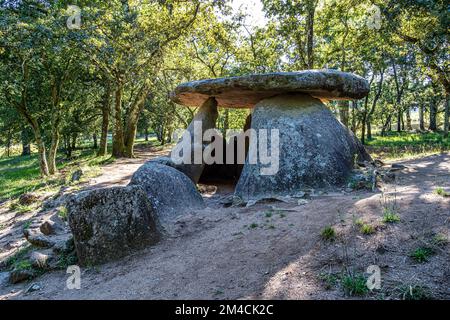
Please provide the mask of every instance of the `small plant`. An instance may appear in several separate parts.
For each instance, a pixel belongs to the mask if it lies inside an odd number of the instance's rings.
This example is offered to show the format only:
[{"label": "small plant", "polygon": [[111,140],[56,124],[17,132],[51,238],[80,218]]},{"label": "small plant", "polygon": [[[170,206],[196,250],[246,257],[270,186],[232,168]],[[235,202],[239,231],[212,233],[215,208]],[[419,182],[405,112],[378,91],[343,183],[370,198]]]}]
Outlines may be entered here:
[{"label": "small plant", "polygon": [[336,286],[338,284],[339,278],[337,275],[329,273],[322,273],[319,275],[319,279],[324,283],[325,287],[326,290],[330,290]]},{"label": "small plant", "polygon": [[389,209],[385,209],[383,217],[383,222],[386,223],[395,223],[400,221],[400,219],[399,215],[394,212],[394,211]]},{"label": "small plant", "polygon": [[59,206],[57,213],[60,218],[65,221],[67,220],[68,211],[66,207],[62,206],[60,208]]},{"label": "small plant", "polygon": [[436,187],[435,193],[440,196],[445,197],[450,197],[450,193],[446,192],[442,187],[438,187],[437,189]]},{"label": "small plant", "polygon": [[265,217],[268,218],[272,217],[272,212],[271,211],[267,211],[265,214]]},{"label": "small plant", "polygon": [[448,240],[446,236],[442,234],[436,234],[433,238],[431,242],[432,242],[432,244],[439,247],[443,247],[447,245],[449,241]]},{"label": "small plant", "polygon": [[432,299],[432,296],[429,289],[426,287],[419,285],[407,285],[399,288],[399,298],[403,300],[428,300]]},{"label": "small plant", "polygon": [[29,270],[33,269],[33,268],[31,264],[28,260],[19,260],[13,264],[13,269],[16,270]]},{"label": "small plant", "polygon": [[285,218],[286,216],[286,214],[285,213],[281,213],[279,214],[280,218]]},{"label": "small plant", "polygon": [[363,220],[361,219],[356,219],[354,222],[356,226],[361,227],[365,224]]},{"label": "small plant", "polygon": [[374,233],[375,233],[375,228],[371,225],[367,224],[363,224],[360,229],[360,232],[365,235],[370,235]]},{"label": "small plant", "polygon": [[33,211],[33,207],[32,207],[28,205],[22,205],[17,202],[12,202],[9,207],[10,210],[16,211],[17,214],[24,214]]},{"label": "small plant", "polygon": [[271,224],[271,225],[268,226],[268,229],[275,229],[275,226]]},{"label": "small plant", "polygon": [[32,223],[32,222],[33,221],[29,220],[27,221],[23,224],[22,229],[24,231],[29,229]]},{"label": "small plant", "polygon": [[72,265],[76,265],[78,261],[78,259],[75,253],[73,252],[71,253],[62,253],[59,257],[58,263],[57,264],[59,268],[63,269],[67,269],[67,267]]},{"label": "small plant", "polygon": [[410,254],[410,257],[420,263],[427,262],[430,256],[432,256],[434,252],[433,251],[431,248],[424,247],[420,247],[416,249]]},{"label": "small plant", "polygon": [[341,280],[342,286],[344,290],[345,293],[350,296],[363,296],[367,294],[369,289],[368,288],[366,284],[366,279],[363,275],[359,274],[352,274],[348,273],[343,276]]},{"label": "small plant", "polygon": [[259,226],[258,225],[257,223],[253,223],[248,227],[251,229],[255,229]]},{"label": "small plant", "polygon": [[322,239],[326,240],[327,241],[334,241],[336,237],[336,233],[333,227],[329,226],[327,226],[321,231],[321,235]]}]

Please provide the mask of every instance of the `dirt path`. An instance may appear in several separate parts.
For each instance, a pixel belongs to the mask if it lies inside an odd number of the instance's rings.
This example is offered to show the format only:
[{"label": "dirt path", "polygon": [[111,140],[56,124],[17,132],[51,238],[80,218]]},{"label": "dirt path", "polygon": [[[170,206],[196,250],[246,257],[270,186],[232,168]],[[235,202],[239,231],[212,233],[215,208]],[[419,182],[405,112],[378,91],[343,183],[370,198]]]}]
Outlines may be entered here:
[{"label": "dirt path", "polygon": [[[207,198],[210,208],[179,218],[170,236],[158,245],[138,253],[131,257],[96,268],[82,269],[82,290],[69,290],[65,288],[67,275],[62,271],[48,273],[33,281],[41,286],[41,290],[31,293],[23,293],[30,284],[10,286],[0,290],[0,299],[239,299],[244,298],[269,299],[334,299],[346,297],[341,285],[330,280],[334,276],[346,271],[364,272],[369,265],[378,265],[382,271],[382,290],[369,294],[366,298],[400,298],[407,287],[426,286],[427,294],[436,298],[450,298],[450,245],[437,247],[427,263],[418,263],[408,256],[415,248],[431,243],[437,234],[450,238],[450,199],[433,193],[438,186],[450,191],[450,154],[442,154],[421,159],[401,161],[408,168],[400,173],[395,184],[387,186],[384,193],[359,192],[328,194],[312,198],[304,205],[278,202],[258,204],[249,208],[218,208],[215,195]],[[141,163],[137,158],[129,162],[119,164],[116,170],[112,170],[118,163],[105,170],[106,174],[90,185],[95,187],[126,183],[129,176]],[[395,205],[401,221],[394,224],[382,223],[383,207]],[[321,241],[320,232],[326,226],[333,226],[338,234],[336,242]],[[376,234],[362,235],[355,223],[356,218],[374,226]]]}]

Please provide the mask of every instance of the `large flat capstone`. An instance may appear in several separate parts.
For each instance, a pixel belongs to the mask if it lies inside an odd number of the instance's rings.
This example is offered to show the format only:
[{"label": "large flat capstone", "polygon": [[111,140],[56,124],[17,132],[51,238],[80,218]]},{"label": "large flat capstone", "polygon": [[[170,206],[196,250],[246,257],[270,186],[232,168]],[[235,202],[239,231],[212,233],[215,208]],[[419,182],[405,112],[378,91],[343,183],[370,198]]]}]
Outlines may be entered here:
[{"label": "large flat capstone", "polygon": [[343,100],[360,99],[366,96],[370,89],[368,82],[362,77],[349,73],[332,70],[305,70],[297,72],[285,72],[262,74],[257,74],[235,77],[202,80],[185,83],[180,85],[171,93],[170,98],[176,103],[187,106],[198,106],[203,104],[208,98],[213,97],[217,100],[218,106],[232,108],[252,108],[261,100],[288,93],[306,93],[314,97],[324,100]]}]

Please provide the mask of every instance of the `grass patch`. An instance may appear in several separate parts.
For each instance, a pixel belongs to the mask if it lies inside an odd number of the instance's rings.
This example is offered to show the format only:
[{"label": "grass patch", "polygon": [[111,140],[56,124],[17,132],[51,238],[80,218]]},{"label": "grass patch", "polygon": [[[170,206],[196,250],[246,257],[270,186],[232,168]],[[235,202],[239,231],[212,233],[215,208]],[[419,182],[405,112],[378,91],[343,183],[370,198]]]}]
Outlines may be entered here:
[{"label": "grass patch", "polygon": [[450,193],[446,192],[442,187],[439,187],[435,189],[435,194],[436,194],[443,197],[450,197]]},{"label": "grass patch", "polygon": [[267,211],[265,214],[265,217],[268,218],[272,217],[272,215],[273,215],[271,211]]},{"label": "grass patch", "polygon": [[360,228],[360,232],[365,235],[370,235],[375,233],[375,229],[372,225],[368,224],[363,224]]},{"label": "grass patch", "polygon": [[434,245],[439,247],[443,247],[447,245],[449,241],[448,240],[446,236],[442,234],[436,234],[433,238],[431,242]]},{"label": "grass patch", "polygon": [[337,286],[337,285],[339,281],[339,276],[334,274],[328,273],[322,273],[319,275],[319,279],[323,282],[324,285],[326,290],[330,290]]},{"label": "grass patch", "polygon": [[431,248],[425,247],[420,247],[411,252],[410,257],[416,261],[420,263],[423,263],[428,261],[430,257],[434,254],[434,252]]},{"label": "grass patch", "polygon": [[333,241],[336,239],[336,232],[333,227],[329,226],[328,226],[323,229],[322,229],[321,233],[321,237],[323,240],[332,242]]},{"label": "grass patch", "polygon": [[39,169],[39,162],[38,155],[34,154],[30,156],[16,156],[0,159],[0,201],[5,200],[10,198],[14,199],[25,193],[49,189],[53,190],[54,188],[68,183],[67,180],[71,178],[71,172],[73,168],[86,168],[85,178],[91,177],[99,173],[99,166],[115,161],[110,156],[100,157],[96,157],[96,150],[90,149],[79,150],[74,151],[72,159],[66,159],[63,154],[58,154],[57,163],[57,167],[60,173],[54,176],[45,178],[41,177]]},{"label": "grass patch", "polygon": [[4,265],[6,270],[11,271],[15,269],[18,270],[27,270],[32,269],[32,267],[27,258],[32,248],[31,244],[27,246],[23,247],[16,252],[5,261]]},{"label": "grass patch", "polygon": [[256,223],[252,223],[249,227],[249,229],[254,229],[258,228],[259,225]]},{"label": "grass patch", "polygon": [[398,289],[399,293],[399,298],[403,300],[429,300],[433,299],[432,295],[430,291],[427,287],[419,285],[406,285],[402,286]]},{"label": "grass patch", "polygon": [[66,207],[62,206],[58,208],[57,211],[58,216],[64,221],[67,221],[68,211]]},{"label": "grass patch", "polygon": [[70,266],[72,265],[76,265],[78,263],[78,259],[74,251],[70,253],[61,253],[59,256],[58,263],[57,261],[57,266],[62,269],[66,269]]},{"label": "grass patch", "polygon": [[376,158],[389,159],[398,159],[429,155],[450,150],[450,138],[444,139],[442,134],[435,132],[425,133],[393,132],[389,132],[384,136],[377,135],[367,142],[367,148],[372,155]]},{"label": "grass patch", "polygon": [[363,275],[359,274],[352,274],[348,273],[343,276],[341,280],[342,287],[345,293],[350,296],[363,296],[367,294],[369,290],[366,284],[367,280],[366,279]]},{"label": "grass patch", "polygon": [[400,219],[399,215],[392,210],[390,209],[385,209],[384,212],[382,221],[385,223],[395,223],[400,222]]}]

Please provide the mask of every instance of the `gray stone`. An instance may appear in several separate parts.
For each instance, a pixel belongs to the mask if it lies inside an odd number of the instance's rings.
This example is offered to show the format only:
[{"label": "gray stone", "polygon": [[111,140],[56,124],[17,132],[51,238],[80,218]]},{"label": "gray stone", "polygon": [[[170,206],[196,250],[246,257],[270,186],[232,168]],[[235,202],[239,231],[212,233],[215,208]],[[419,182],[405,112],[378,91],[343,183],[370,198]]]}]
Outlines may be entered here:
[{"label": "gray stone", "polygon": [[9,279],[9,281],[11,284],[15,284],[32,279],[33,278],[36,276],[35,272],[32,270],[25,269],[21,269],[19,270],[15,270],[11,271]]},{"label": "gray stone", "polygon": [[32,193],[25,193],[20,196],[18,202],[19,204],[25,206],[33,204],[41,199],[40,198],[40,197]]},{"label": "gray stone", "polygon": [[39,269],[48,269],[50,268],[50,264],[54,258],[53,251],[51,250],[46,250],[41,252],[35,251],[31,253],[29,260],[32,266]]},{"label": "gray stone", "polygon": [[256,74],[237,77],[202,80],[185,83],[180,85],[171,93],[170,98],[175,102],[187,106],[199,106],[210,97],[215,97],[219,106],[233,108],[252,108],[260,101],[278,95],[289,93],[306,93],[318,98],[333,100],[359,99],[366,96],[370,89],[368,82],[363,78],[350,73],[341,72],[334,70],[306,70],[298,72],[289,72],[262,74]]},{"label": "gray stone", "polygon": [[[370,157],[355,136],[337,120],[330,110],[319,100],[303,94],[293,94],[280,96],[261,101],[255,108],[252,117],[252,129],[278,129],[280,137],[279,156],[279,171],[273,175],[261,175],[261,168],[267,167],[258,161],[258,164],[249,164],[248,158],[237,186],[235,194],[246,201],[268,197],[293,195],[308,188],[323,188],[344,185],[352,171],[355,161],[371,161]],[[269,138],[269,153],[271,143]]]},{"label": "gray stone", "polygon": [[[190,135],[191,139],[191,143],[189,145],[190,156],[186,157],[191,159],[191,164],[184,163],[177,165],[177,169],[181,171],[189,177],[194,183],[198,183],[204,169],[205,165],[202,157],[202,163],[194,164],[194,152],[197,152],[201,155],[208,144],[203,143],[202,139],[203,137],[203,133],[207,130],[215,128],[217,119],[218,117],[217,102],[214,98],[207,98],[201,106],[186,130]],[[201,131],[199,139],[194,139],[194,129],[196,123],[200,124]],[[181,138],[174,149],[176,150],[183,145],[183,139]],[[181,157],[185,156],[181,150],[175,152]]]},{"label": "gray stone", "polygon": [[137,170],[131,178],[130,185],[136,185],[141,186],[146,193],[158,217],[164,222],[189,210],[200,209],[204,208],[204,203],[203,199],[193,183],[185,174],[171,167],[150,161],[146,163]]},{"label": "gray stone", "polygon": [[39,227],[41,232],[45,235],[52,235],[57,233],[64,232],[65,228],[65,226],[63,220],[56,214],[54,214],[43,222]]},{"label": "gray stone", "polygon": [[39,284],[35,283],[31,284],[25,291],[25,293],[30,293],[41,290],[42,288]]},{"label": "gray stone", "polygon": [[129,186],[127,187],[116,187],[83,192],[71,198],[67,204],[69,225],[73,233],[76,252],[81,265],[93,265],[103,263],[121,258],[135,251],[155,244],[160,240],[162,230],[151,204],[142,188],[138,186]]},{"label": "gray stone", "polygon": [[71,177],[71,182],[75,182],[80,181],[84,173],[82,169],[76,169],[78,170],[74,171]]},{"label": "gray stone", "polygon": [[10,272],[0,272],[0,288],[1,288],[8,285],[8,284],[10,277]]},{"label": "gray stone", "polygon": [[25,237],[29,243],[30,242],[33,245],[39,247],[46,248],[50,248],[54,246],[55,242],[49,237],[41,233],[40,230],[34,229],[25,229],[23,232]]}]

